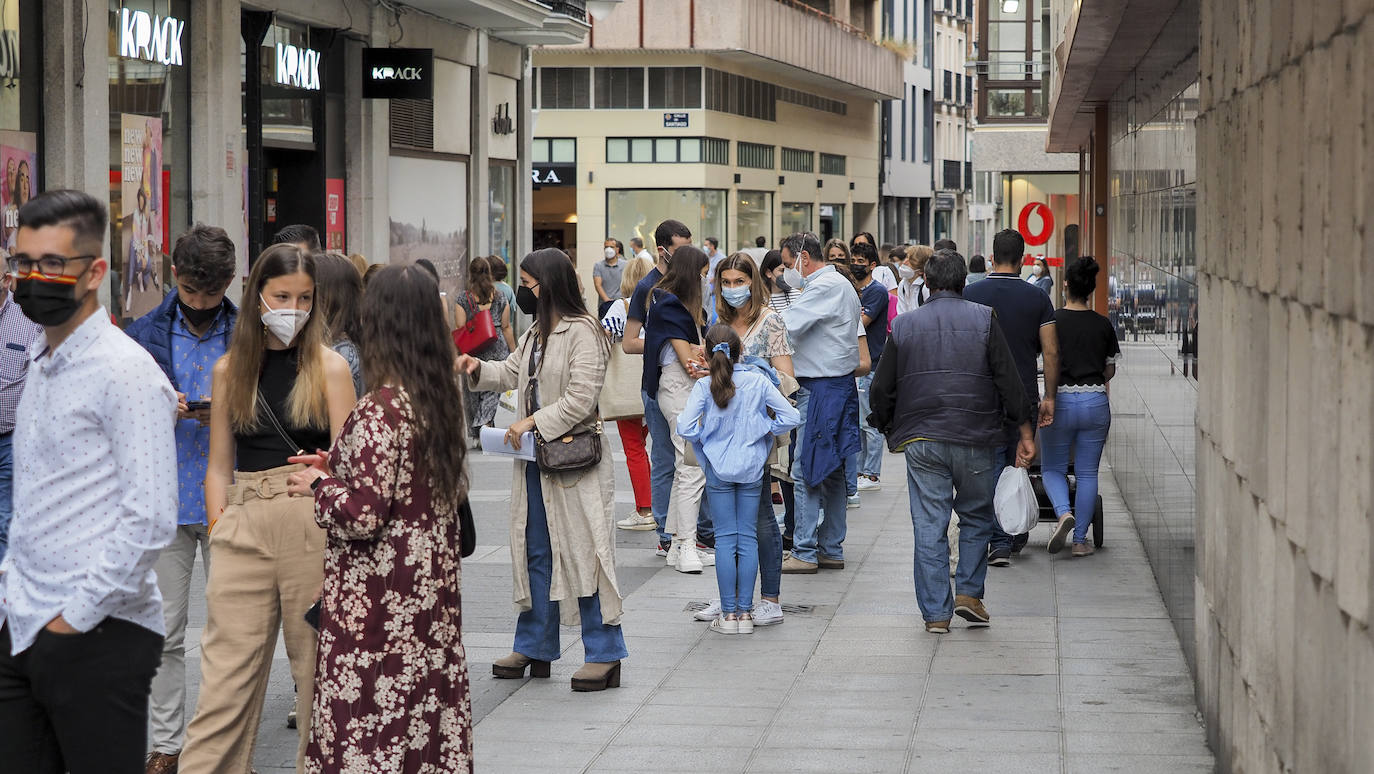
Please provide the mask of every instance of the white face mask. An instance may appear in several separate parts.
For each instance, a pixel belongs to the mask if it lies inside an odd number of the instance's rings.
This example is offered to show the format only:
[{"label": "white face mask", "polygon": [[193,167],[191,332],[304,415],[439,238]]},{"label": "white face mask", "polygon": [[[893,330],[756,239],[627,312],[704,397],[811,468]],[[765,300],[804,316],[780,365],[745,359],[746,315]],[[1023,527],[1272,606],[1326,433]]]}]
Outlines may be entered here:
[{"label": "white face mask", "polygon": [[783,279],[790,288],[799,288],[803,287],[804,279],[798,270],[794,268],[785,268],[783,274]]},{"label": "white face mask", "polygon": [[272,309],[260,293],[260,299],[267,310],[261,316],[262,322],[273,335],[285,346],[290,346],[301,330],[305,327],[310,314],[308,310],[290,309]]},{"label": "white face mask", "polygon": [[610,260],[615,258],[617,254],[615,249],[607,246],[604,250],[605,259]]},{"label": "white face mask", "polygon": [[1042,273],[1042,268],[1037,264],[1032,266],[1031,271],[1032,275],[1036,276],[1040,276]]},{"label": "white face mask", "polygon": [[910,281],[914,278],[916,273],[913,268],[905,264],[898,264],[898,271],[899,275],[902,280]]}]

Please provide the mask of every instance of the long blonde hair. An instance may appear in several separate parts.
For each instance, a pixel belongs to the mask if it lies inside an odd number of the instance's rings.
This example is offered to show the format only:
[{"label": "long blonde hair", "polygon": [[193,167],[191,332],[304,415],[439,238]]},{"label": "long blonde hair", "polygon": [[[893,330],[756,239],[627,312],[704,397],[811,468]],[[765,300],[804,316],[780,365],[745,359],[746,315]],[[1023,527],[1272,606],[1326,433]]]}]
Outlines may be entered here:
[{"label": "long blonde hair", "polygon": [[[250,433],[259,427],[258,407],[256,398],[268,335],[261,318],[260,297],[268,280],[278,277],[303,272],[314,282],[316,271],[313,256],[290,243],[275,245],[264,251],[255,263],[249,278],[226,360],[223,398],[215,397],[227,405],[231,428],[236,433]],[[296,378],[288,397],[286,421],[298,427],[330,428],[323,358],[325,347],[325,324],[317,308],[312,308],[310,316],[294,342],[298,352],[298,369]]]},{"label": "long blonde hair", "polygon": [[621,294],[627,303],[632,296],[638,284],[654,267],[654,263],[647,258],[633,257],[628,259],[623,271],[620,289]]}]

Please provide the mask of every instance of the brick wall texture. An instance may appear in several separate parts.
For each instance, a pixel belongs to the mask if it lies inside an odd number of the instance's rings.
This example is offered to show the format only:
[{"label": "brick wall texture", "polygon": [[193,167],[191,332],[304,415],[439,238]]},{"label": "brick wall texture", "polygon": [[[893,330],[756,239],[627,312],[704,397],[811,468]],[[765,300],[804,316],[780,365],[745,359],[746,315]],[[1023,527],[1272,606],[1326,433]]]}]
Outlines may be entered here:
[{"label": "brick wall texture", "polygon": [[1200,382],[1197,458],[1199,491],[1196,596],[1199,697],[1220,771],[1255,772],[1374,772],[1374,641],[1373,637],[1374,445],[1374,0],[1210,0],[1200,4],[1200,109],[1198,139],[1202,351],[1211,367]]}]

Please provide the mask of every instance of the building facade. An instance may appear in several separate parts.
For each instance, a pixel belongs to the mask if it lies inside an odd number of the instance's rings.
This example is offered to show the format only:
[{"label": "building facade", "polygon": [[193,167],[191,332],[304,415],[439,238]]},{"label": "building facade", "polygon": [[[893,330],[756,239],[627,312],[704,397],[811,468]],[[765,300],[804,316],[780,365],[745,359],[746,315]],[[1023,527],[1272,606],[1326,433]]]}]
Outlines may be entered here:
[{"label": "building facade", "polygon": [[857,230],[875,231],[878,223],[881,101],[900,97],[902,88],[900,56],[876,43],[879,20],[876,2],[799,3],[792,0],[645,0],[621,5],[595,21],[585,44],[542,48],[535,52],[534,236],[537,245],[562,247],[580,258],[579,271],[585,275],[600,256],[604,239],[642,238],[652,251],[652,231],[663,219],[676,218],[690,226],[696,243],[714,236],[726,252],[753,246],[759,236],[772,248],[787,234],[804,230],[847,239]]},{"label": "building facade", "polygon": [[[527,249],[529,228],[529,46],[580,41],[588,31],[581,2],[552,5],[525,0],[421,0],[391,7],[281,0],[268,9],[221,0],[114,0],[88,5],[16,0],[5,5],[0,34],[9,88],[0,99],[0,146],[17,171],[24,166],[26,188],[9,181],[4,196],[6,212],[40,190],[70,187],[109,196],[111,215],[111,282],[104,292],[111,311],[125,321],[146,312],[170,285],[169,256],[175,237],[196,221],[224,227],[237,242],[245,272],[249,262],[284,224],[314,225],[327,249],[364,254],[372,263],[433,258],[449,292],[459,287],[469,255],[494,253],[509,259]],[[423,93],[403,92],[393,73],[372,67],[373,57],[399,57],[395,49],[421,49],[414,79],[427,87]]]},{"label": "building facade", "polygon": [[901,99],[884,101],[882,111],[881,198],[878,237],[882,244],[930,243],[933,210],[934,156],[934,98],[932,74],[934,55],[934,19],[931,0],[884,0],[882,10],[882,39],[904,58],[902,69],[903,82]]},{"label": "building facade", "polygon": [[1107,456],[1129,504],[1196,679],[1198,700],[1220,771],[1374,771],[1374,707],[1369,688],[1374,682],[1374,508],[1374,403],[1368,386],[1374,373],[1374,268],[1367,245],[1371,146],[1367,51],[1374,50],[1374,10],[1332,2],[1279,2],[1254,15],[1236,3],[1133,1],[1105,7],[1054,0],[1057,70],[1052,89],[1048,149],[1083,154],[1087,243],[1109,260],[1110,277],[1096,307],[1114,320],[1126,354],[1112,388],[1113,427]]},{"label": "building facade", "polygon": [[967,67],[971,51],[974,0],[934,0],[934,30],[932,70],[934,98],[933,123],[933,154],[934,194],[931,240],[954,239],[966,253],[969,234],[969,208],[972,185],[971,140],[973,122],[974,84]]},{"label": "building facade", "polygon": [[[977,126],[972,138],[974,179],[969,254],[990,255],[994,233],[1007,228],[1023,230],[1028,237],[1028,257],[1045,257],[1055,273],[1065,259],[1084,253],[1080,244],[1081,202],[1079,188],[1079,162],[1078,153],[1048,153],[1045,148],[1049,79],[1051,12],[1049,0],[976,0],[976,104]],[[1028,222],[1024,229],[1019,225],[1024,211]]]}]

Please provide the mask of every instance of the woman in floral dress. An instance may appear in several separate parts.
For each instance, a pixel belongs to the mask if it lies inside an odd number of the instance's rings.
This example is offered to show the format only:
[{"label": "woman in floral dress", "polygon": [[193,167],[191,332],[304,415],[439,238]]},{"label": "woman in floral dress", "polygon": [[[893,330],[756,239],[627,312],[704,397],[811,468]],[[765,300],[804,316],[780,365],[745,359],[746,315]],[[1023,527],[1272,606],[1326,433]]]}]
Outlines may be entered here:
[{"label": "woman in floral dress", "polygon": [[362,343],[366,383],[374,387],[354,408],[329,454],[293,458],[312,466],[292,476],[291,493],[315,496],[317,523],[328,532],[312,726],[305,767],[306,772],[472,772],[471,711],[468,673],[460,635],[459,505],[466,496],[464,417],[451,342],[435,280],[421,268],[393,265],[380,271],[369,284],[362,311]]}]

